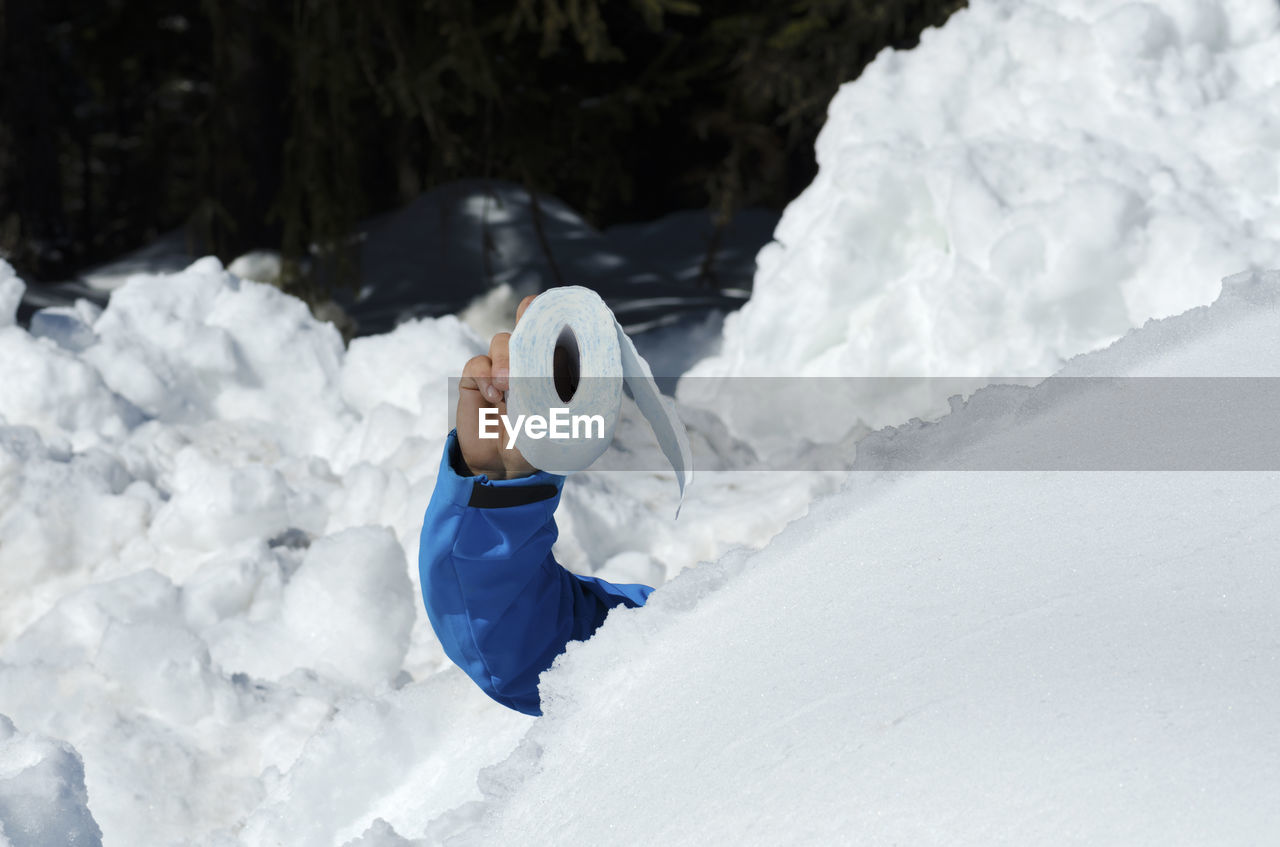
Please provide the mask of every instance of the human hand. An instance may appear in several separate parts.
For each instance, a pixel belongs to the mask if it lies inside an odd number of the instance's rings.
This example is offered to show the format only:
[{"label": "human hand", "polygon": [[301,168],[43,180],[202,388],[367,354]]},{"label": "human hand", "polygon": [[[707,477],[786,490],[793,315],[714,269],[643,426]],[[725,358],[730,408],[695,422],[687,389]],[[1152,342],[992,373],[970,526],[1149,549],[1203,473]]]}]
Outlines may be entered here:
[{"label": "human hand", "polygon": [[[483,474],[494,480],[509,479],[530,475],[537,470],[513,447],[508,449],[509,432],[499,419],[500,438],[480,438],[480,414],[482,409],[496,409],[499,415],[505,415],[507,411],[503,393],[509,389],[509,332],[502,332],[492,338],[488,355],[475,356],[464,367],[460,384],[456,421],[458,441],[464,461],[473,474]],[[517,324],[536,295],[523,298],[517,309]]]}]

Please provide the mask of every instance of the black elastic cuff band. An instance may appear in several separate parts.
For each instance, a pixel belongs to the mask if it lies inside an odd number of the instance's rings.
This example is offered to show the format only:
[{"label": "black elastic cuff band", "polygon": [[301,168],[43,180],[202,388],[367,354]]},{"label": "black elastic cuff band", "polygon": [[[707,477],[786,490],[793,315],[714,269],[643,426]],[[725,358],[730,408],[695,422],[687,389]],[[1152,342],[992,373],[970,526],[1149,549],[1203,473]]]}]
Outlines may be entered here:
[{"label": "black elastic cuff band", "polygon": [[478,484],[473,484],[468,506],[476,508],[503,508],[526,505],[550,499],[558,493],[558,486],[551,484],[540,484],[524,486],[489,486]]},{"label": "black elastic cuff band", "polygon": [[[492,486],[473,482],[467,506],[478,508],[503,508],[526,505],[550,499],[558,493],[558,487],[554,484],[546,483],[531,485],[502,485]],[[471,478],[475,476],[462,458],[461,451],[452,432],[451,445],[448,454],[449,463],[454,472],[461,478]]]}]

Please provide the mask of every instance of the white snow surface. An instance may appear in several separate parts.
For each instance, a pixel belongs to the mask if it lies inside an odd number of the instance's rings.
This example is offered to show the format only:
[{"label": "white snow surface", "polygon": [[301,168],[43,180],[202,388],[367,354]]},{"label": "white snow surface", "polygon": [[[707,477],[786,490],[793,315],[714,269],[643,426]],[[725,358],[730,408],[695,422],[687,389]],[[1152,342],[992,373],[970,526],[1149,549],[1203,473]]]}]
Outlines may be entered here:
[{"label": "white snow surface", "polygon": [[101,844],[101,832],[88,808],[82,761],[70,745],[40,736],[19,732],[7,717],[0,715],[0,844],[4,847],[88,847]]},{"label": "white snow surface", "polygon": [[[591,474],[570,484],[560,513],[562,562],[611,578],[666,583],[642,610],[616,612],[592,641],[571,647],[544,678],[545,717],[536,721],[496,706],[445,661],[421,614],[412,562],[444,428],[443,398],[398,379],[403,369],[463,360],[479,342],[454,319],[418,322],[343,352],[323,341],[329,332],[275,289],[238,280],[209,261],[155,283],[147,298],[118,297],[89,329],[99,339],[78,354],[13,326],[0,330],[6,392],[0,435],[0,571],[5,581],[0,671],[0,821],[11,844],[104,843],[247,845],[574,843],[835,843],[856,834],[866,843],[1256,842],[1277,830],[1280,634],[1269,600],[1278,591],[1280,473],[855,473],[838,496],[815,474],[705,474],[676,525],[668,521],[670,479],[657,474]],[[1105,351],[1071,361],[1065,374],[1280,376],[1280,273],[1236,276],[1215,305],[1148,325]],[[892,449],[947,457],[1085,409],[1052,402],[1006,404],[993,386],[936,424],[914,423],[891,434]],[[137,334],[137,381],[95,369],[91,352],[158,309],[185,316],[197,351],[229,349],[238,366],[200,380],[185,347]],[[263,368],[286,341],[310,354],[288,360],[322,395],[286,408],[254,395],[277,378]],[[117,392],[150,385],[157,372],[185,374],[148,413]],[[24,406],[35,380],[60,390],[42,405]],[[243,296],[243,320],[214,326],[220,315]],[[308,415],[314,437],[298,441],[294,411]],[[65,410],[89,402],[100,414],[83,419]],[[187,418],[196,402],[211,410],[204,421]]]},{"label": "white snow surface", "polygon": [[[578,572],[662,586],[644,609],[615,612],[593,640],[572,647],[544,678],[545,717],[535,721],[492,703],[443,657],[418,598],[417,538],[450,420],[446,382],[485,342],[457,317],[417,320],[349,345],[295,299],[203,260],[174,272],[123,275],[105,311],[85,302],[38,312],[27,332],[12,321],[24,284],[0,261],[0,845],[319,845],[924,843],[1260,843],[1280,831],[1274,798],[1280,791],[1280,635],[1271,600],[1280,590],[1280,473],[877,472],[886,455],[925,457],[940,470],[1020,447],[1041,431],[1104,414],[1089,392],[986,388],[932,424],[942,397],[863,396],[847,414],[804,415],[808,440],[842,443],[856,420],[878,426],[849,477],[831,474],[701,472],[674,524],[669,474],[597,471],[570,479],[558,514],[557,558]],[[863,375],[1280,376],[1280,274],[1231,272],[1277,264],[1280,10],[1271,0],[1170,0],[1157,4],[977,0],[910,53],[885,53],[835,100],[819,146],[820,178],[786,213],[742,313],[664,329],[636,342],[671,375]],[[748,407],[719,406],[705,379],[679,385],[696,446],[726,451],[796,439],[775,403],[770,424]],[[471,315],[486,331],[520,287],[513,284]],[[646,432],[619,428],[625,449],[647,448]],[[1191,446],[1212,462],[1220,441]]]},{"label": "white snow surface", "polygon": [[[1280,5],[1271,0],[976,0],[908,52],[886,51],[835,96],[817,145],[819,176],[785,211],[772,243],[761,250],[751,301],[726,319],[722,352],[690,372],[694,376],[884,376],[997,377],[1048,376],[1072,356],[1106,345],[1149,318],[1169,316],[1215,299],[1221,278],[1240,270],[1280,267]],[[945,391],[921,410],[919,398],[851,395],[838,415],[795,402],[789,423],[813,431],[816,440],[834,440],[858,419],[875,428],[947,408]],[[763,421],[741,400],[729,420],[737,431],[763,438],[779,431],[775,415]],[[697,381],[680,399],[720,408],[736,400]],[[786,346],[763,342],[774,335],[791,339]]]},{"label": "white snow surface", "polygon": [[[105,844],[332,844],[360,836],[378,817],[404,832],[420,834],[431,819],[482,797],[475,775],[509,754],[531,721],[490,701],[445,658],[422,609],[416,567],[418,536],[449,426],[448,378],[486,345],[456,317],[409,321],[387,335],[356,339],[345,351],[337,331],[277,288],[237,278],[211,258],[172,275],[132,275],[102,311],[85,302],[36,313],[30,332],[7,322],[0,334],[0,715],[83,758],[83,789]],[[570,568],[610,579],[661,584],[687,564],[717,558],[735,546],[760,547],[836,480],[799,472],[775,475],[728,474],[705,485],[676,524],[670,474],[594,473],[569,485],[562,502],[557,556]],[[0,807],[11,843],[54,843],[17,840],[15,825],[56,833],[74,795],[69,763],[51,759],[62,784],[36,770],[17,774],[31,796],[57,795],[63,800]],[[22,283],[0,262],[0,279],[14,306]],[[652,437],[639,429],[618,434],[623,443]],[[702,323],[689,336],[707,343]]]},{"label": "white snow surface", "polygon": [[[474,825],[448,844],[660,843],[665,844],[1080,844],[1265,843],[1280,830],[1280,717],[1280,627],[1272,601],[1280,589],[1280,472],[993,472],[855,473],[840,494],[821,500],[761,551],[691,568],[655,594],[643,610],[617,613],[593,640],[570,649],[543,678],[544,715],[504,765],[486,773],[488,802],[468,812]],[[1280,273],[1235,276],[1215,306],[1151,324],[1103,352],[1073,361],[1069,374],[1184,376],[1189,361],[1215,376],[1280,376]],[[952,455],[1062,415],[1090,413],[1085,409],[1027,402],[1002,427],[964,410],[898,434],[897,449],[913,452],[941,442]]]}]

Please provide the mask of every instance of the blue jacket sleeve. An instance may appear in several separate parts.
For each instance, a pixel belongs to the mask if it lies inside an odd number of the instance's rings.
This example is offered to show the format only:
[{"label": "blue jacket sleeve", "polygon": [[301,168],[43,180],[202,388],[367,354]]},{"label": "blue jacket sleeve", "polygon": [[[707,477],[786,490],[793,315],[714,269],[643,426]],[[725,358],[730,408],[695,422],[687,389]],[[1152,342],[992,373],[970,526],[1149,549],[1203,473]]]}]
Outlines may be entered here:
[{"label": "blue jacket sleeve", "polygon": [[491,481],[485,475],[471,476],[460,454],[455,432],[449,433],[434,492],[424,518],[419,561],[423,598],[430,621],[447,655],[496,701],[526,714],[539,715],[538,678],[570,641],[590,638],[612,607],[643,605],[653,588],[641,585],[609,583],[599,579],[571,574],[555,561],[550,551],[558,533],[553,517],[565,478],[543,472],[515,480]]}]

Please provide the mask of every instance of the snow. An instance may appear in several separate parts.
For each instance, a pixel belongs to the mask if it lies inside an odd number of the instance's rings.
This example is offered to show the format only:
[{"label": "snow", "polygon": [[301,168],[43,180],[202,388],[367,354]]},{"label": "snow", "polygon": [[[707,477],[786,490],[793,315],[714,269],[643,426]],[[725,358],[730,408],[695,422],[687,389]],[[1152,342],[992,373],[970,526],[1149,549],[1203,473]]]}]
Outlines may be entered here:
[{"label": "snow", "polygon": [[[1266,841],[1280,828],[1280,735],[1273,705],[1280,692],[1280,629],[1270,600],[1280,588],[1275,562],[1280,536],[1276,513],[1280,473],[1272,472],[1134,473],[856,473],[838,495],[822,500],[757,554],[732,556],[686,571],[653,595],[644,610],[615,613],[595,639],[572,648],[543,679],[544,715],[507,762],[485,775],[488,799],[456,845],[504,843],[829,844],[941,843],[1240,844]],[[1225,374],[1280,373],[1280,273],[1235,278],[1213,308],[1152,324],[1098,355],[1075,360],[1074,369],[1178,375],[1157,365],[1172,347],[1189,359],[1204,354]],[[1067,410],[1051,399],[1003,428],[959,412],[910,436],[922,446],[944,437],[950,445],[1005,437]],[[1265,326],[1273,343],[1223,353],[1241,317]],[[1008,399],[1009,392],[992,386],[970,400]]]},{"label": "snow", "polygon": [[42,736],[19,732],[8,717],[0,714],[0,845],[7,847],[85,847],[102,844],[102,834],[87,805],[83,768],[80,758],[69,745]]},{"label": "snow", "polygon": [[[277,288],[241,279],[206,258],[175,274],[131,276],[104,310],[82,303],[36,313],[30,332],[11,324],[0,329],[0,711],[26,730],[56,739],[81,757],[90,808],[108,843],[323,843],[360,836],[378,817],[406,833],[481,796],[474,776],[514,748],[530,721],[491,702],[447,662],[421,607],[415,565],[422,514],[432,490],[451,410],[448,378],[485,344],[455,316],[407,321],[390,334],[355,339],[345,350],[337,332]],[[561,560],[583,572],[662,583],[684,563],[716,558],[735,545],[761,546],[834,480],[797,473],[780,480],[734,478],[709,484],[691,519],[672,524],[669,477],[618,472],[575,483],[563,501]],[[689,331],[690,347],[714,343],[714,323],[698,320]],[[774,500],[738,509],[724,508],[750,492],[769,491]],[[649,434],[627,430],[623,443]]]},{"label": "snow", "polygon": [[[722,352],[689,373],[697,377],[818,376],[1044,377],[1072,356],[1106,345],[1149,318],[1173,315],[1215,299],[1220,279],[1239,270],[1280,267],[1280,63],[1280,6],[1269,0],[1171,0],[1159,2],[984,0],[956,13],[942,29],[925,31],[916,50],[882,53],[857,80],[839,89],[817,144],[819,176],[783,214],[773,243],[762,249],[751,301],[726,320]],[[834,441],[857,418],[874,428],[947,410],[945,389],[922,409],[917,398],[866,397],[854,392],[836,414],[818,415],[812,404],[792,403],[788,425],[816,428],[815,419],[833,422],[815,436]],[[737,433],[765,438],[782,428],[751,418],[750,399],[711,391],[701,381],[680,399],[709,407],[735,406],[729,420]],[[788,338],[786,345],[764,343],[770,337]]]},{"label": "snow", "polygon": [[[661,586],[645,609],[615,612],[593,640],[573,647],[544,678],[545,717],[535,720],[493,704],[443,656],[417,597],[417,539],[451,416],[447,381],[505,320],[527,284],[518,262],[461,316],[420,317],[351,343],[260,277],[271,256],[248,257],[231,273],[211,258],[122,275],[105,309],[80,301],[37,312],[26,330],[13,322],[24,284],[0,261],[0,828],[0,844],[390,845],[588,843],[1259,843],[1277,831],[1279,630],[1275,622],[1278,469],[1271,383],[1280,373],[1280,274],[1254,271],[1277,263],[1276,55],[1280,10],[1265,0],[1139,4],[982,0],[907,53],[885,53],[833,102],[816,184],[786,212],[745,309],[728,317],[689,314],[636,338],[668,391],[678,385],[700,472],[677,522],[667,473],[593,470],[569,481],[558,514],[557,558],[579,572]],[[946,401],[952,381],[881,383],[847,415],[779,402],[734,405],[747,376],[1043,377]],[[608,250],[645,252],[670,281],[693,266],[687,231],[668,223],[585,241],[574,268],[603,274]],[[854,471],[730,472],[784,442],[795,466]],[[644,325],[664,301],[626,272],[609,284],[640,286],[629,314]],[[1182,410],[1116,401],[1114,385],[1194,403]],[[623,455],[652,450],[650,435],[624,415],[617,432]],[[571,211],[549,204],[553,236],[587,237]],[[1146,469],[1187,463],[1198,471],[1086,470],[1143,454]],[[494,225],[518,232],[515,200]],[[1052,472],[1062,454],[1095,461]]]}]

